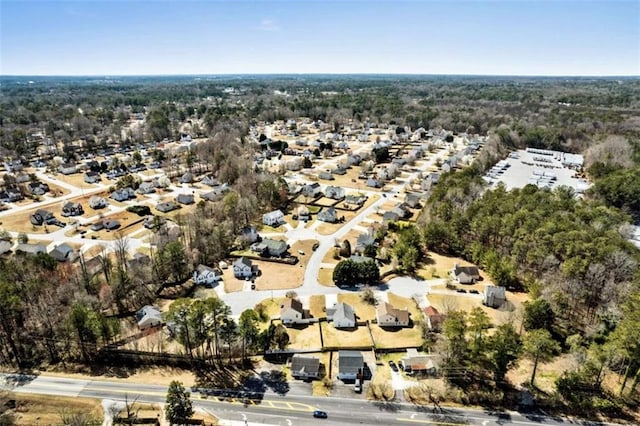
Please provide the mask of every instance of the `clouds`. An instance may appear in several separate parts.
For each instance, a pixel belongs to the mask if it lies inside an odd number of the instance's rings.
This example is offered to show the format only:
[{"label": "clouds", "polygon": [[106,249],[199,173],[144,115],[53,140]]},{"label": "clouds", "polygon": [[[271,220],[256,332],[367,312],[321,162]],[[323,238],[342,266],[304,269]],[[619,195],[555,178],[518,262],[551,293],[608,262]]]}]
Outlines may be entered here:
[{"label": "clouds", "polygon": [[280,31],[280,27],[274,20],[265,18],[260,21],[260,23],[257,28],[259,31],[268,32],[278,32]]}]

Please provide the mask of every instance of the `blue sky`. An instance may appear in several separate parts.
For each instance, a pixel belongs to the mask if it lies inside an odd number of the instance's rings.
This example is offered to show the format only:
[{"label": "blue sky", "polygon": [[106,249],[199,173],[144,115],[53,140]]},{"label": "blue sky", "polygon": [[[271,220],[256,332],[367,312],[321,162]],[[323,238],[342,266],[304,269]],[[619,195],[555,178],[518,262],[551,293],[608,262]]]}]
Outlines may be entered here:
[{"label": "blue sky", "polygon": [[333,1],[329,0],[269,1],[161,1],[113,1],[0,0],[0,74],[5,75],[83,75],[325,73],[477,74],[524,75],[640,75],[640,0],[570,1],[557,0],[467,1]]}]

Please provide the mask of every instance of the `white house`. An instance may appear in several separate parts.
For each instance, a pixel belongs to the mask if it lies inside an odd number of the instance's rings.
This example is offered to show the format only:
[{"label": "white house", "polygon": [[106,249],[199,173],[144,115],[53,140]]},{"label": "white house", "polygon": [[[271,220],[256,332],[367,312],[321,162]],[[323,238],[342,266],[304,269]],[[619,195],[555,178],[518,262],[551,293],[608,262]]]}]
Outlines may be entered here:
[{"label": "white house", "polygon": [[162,317],[158,307],[147,305],[137,311],[135,315],[138,326],[140,330],[145,330],[154,327],[160,326],[162,323]]},{"label": "white house", "polygon": [[250,278],[253,276],[254,270],[251,260],[245,257],[242,257],[237,259],[237,260],[233,262],[233,268],[234,276],[241,279]]},{"label": "white house", "polygon": [[498,308],[506,302],[506,289],[502,286],[486,285],[484,289],[483,298],[483,304],[494,308]]},{"label": "white house", "polygon": [[291,298],[286,298],[281,305],[280,319],[284,325],[290,324],[305,323],[307,322],[304,317],[304,311],[302,303],[299,300]]},{"label": "white house", "polygon": [[281,210],[276,210],[271,212],[263,214],[263,224],[270,226],[277,226],[283,222],[284,220],[284,214]]},{"label": "white house", "polygon": [[213,285],[221,280],[223,276],[219,272],[212,268],[205,265],[200,264],[195,268],[193,275],[193,279],[196,284],[213,286]]},{"label": "white house", "polygon": [[356,319],[353,307],[345,303],[339,302],[341,303],[335,303],[332,308],[326,309],[327,320],[332,321],[335,328],[352,328],[356,327]]}]

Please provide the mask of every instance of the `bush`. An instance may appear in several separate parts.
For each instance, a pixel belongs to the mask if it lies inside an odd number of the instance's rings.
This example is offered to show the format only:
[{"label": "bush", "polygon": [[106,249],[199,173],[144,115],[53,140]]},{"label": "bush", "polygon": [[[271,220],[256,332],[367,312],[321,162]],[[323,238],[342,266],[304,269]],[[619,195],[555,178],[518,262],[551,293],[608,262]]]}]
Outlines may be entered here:
[{"label": "bush", "polygon": [[151,210],[149,206],[135,205],[136,206],[131,206],[126,208],[127,211],[130,212],[134,213],[141,217],[151,215]]}]

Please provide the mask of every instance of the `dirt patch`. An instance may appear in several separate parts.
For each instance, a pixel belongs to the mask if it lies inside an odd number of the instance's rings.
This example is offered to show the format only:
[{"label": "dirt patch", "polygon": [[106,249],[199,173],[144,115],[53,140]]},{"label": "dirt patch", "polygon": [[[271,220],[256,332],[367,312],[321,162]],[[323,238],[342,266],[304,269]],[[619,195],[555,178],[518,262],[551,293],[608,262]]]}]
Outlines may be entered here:
[{"label": "dirt patch", "polygon": [[372,344],[370,336],[366,326],[362,326],[352,330],[347,330],[337,329],[330,323],[321,323],[324,342],[325,346],[334,347],[372,346]]},{"label": "dirt patch", "polygon": [[92,419],[99,421],[103,419],[103,411],[100,401],[96,399],[63,397],[43,395],[30,395],[10,393],[8,396],[16,401],[16,408],[13,410],[16,416],[16,425],[32,426],[35,425],[62,424],[61,414],[64,412],[71,413],[80,413],[85,414]]}]

